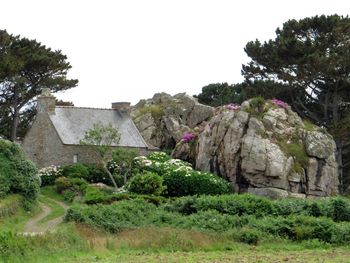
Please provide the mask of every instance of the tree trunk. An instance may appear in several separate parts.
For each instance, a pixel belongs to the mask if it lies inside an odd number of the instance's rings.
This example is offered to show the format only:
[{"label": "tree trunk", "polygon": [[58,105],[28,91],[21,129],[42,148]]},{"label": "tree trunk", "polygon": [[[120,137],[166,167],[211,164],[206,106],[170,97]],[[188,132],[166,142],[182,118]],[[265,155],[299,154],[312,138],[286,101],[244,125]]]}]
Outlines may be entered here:
[{"label": "tree trunk", "polygon": [[338,164],[338,171],[339,185],[339,189],[340,193],[343,193],[345,189],[344,190],[344,185],[343,168],[343,140],[340,138],[335,138],[336,145],[337,147],[336,160]]},{"label": "tree trunk", "polygon": [[13,142],[16,141],[17,137],[17,131],[19,120],[19,111],[15,105],[14,110],[11,131],[11,139]]},{"label": "tree trunk", "polygon": [[113,177],[113,176],[108,169],[107,166],[106,162],[103,161],[102,163],[105,170],[109,176],[114,186],[115,190],[119,189],[118,188],[118,187]]}]

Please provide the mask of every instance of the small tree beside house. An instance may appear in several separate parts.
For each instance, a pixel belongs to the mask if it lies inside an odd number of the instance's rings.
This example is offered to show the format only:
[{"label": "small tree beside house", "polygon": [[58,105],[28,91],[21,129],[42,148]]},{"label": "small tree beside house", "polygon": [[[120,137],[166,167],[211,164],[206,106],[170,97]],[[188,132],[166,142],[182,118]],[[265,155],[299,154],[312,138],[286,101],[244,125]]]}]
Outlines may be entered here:
[{"label": "small tree beside house", "polygon": [[116,190],[118,187],[112,175],[107,166],[107,160],[111,155],[112,147],[118,144],[120,140],[120,133],[111,123],[107,125],[103,125],[100,123],[95,123],[92,128],[85,132],[85,136],[80,142],[81,145],[89,146],[92,149],[97,153],[100,159],[99,161],[106,172],[109,176]]}]

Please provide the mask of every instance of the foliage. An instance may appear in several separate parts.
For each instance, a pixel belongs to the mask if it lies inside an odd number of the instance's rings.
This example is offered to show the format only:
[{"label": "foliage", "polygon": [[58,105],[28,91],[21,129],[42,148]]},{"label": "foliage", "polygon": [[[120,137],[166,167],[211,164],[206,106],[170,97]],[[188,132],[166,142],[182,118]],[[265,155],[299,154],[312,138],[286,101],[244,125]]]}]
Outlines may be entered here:
[{"label": "foliage", "polygon": [[303,120],[304,128],[306,131],[310,131],[311,132],[315,130],[316,126],[313,124],[308,120]]},{"label": "foliage", "polygon": [[41,186],[52,185],[54,185],[55,181],[58,177],[62,176],[62,169],[59,167],[52,165],[51,166],[42,168],[38,171],[38,174],[41,180]]},{"label": "foliage", "polygon": [[196,96],[194,96],[198,98],[198,102],[215,107],[231,103],[237,103],[239,104],[243,102],[246,97],[244,86],[244,84],[240,84],[230,85],[227,83],[216,83],[214,84],[210,84],[202,88],[202,92]]},{"label": "foliage", "polygon": [[155,121],[159,121],[164,115],[165,114],[164,111],[163,107],[160,105],[145,105],[145,106],[140,109],[139,108],[140,115],[144,115],[145,114],[150,113],[151,115]]},{"label": "foliage", "polygon": [[70,228],[66,228],[59,231],[55,231],[54,233],[48,233],[44,235],[39,235],[31,237],[27,237],[19,234],[4,230],[0,231],[0,257],[2,262],[38,262],[38,255],[42,260],[39,262],[57,262],[58,258],[50,257],[55,253],[65,254],[68,252],[87,252],[88,248],[86,241],[81,238],[77,233]]},{"label": "foliage", "polygon": [[[103,183],[109,185],[113,185],[113,184],[105,168],[102,163],[92,164],[77,163],[75,164],[67,165],[62,167],[62,175],[69,178],[80,178],[85,180],[90,183]],[[118,173],[115,171],[116,169],[112,167],[115,164],[111,161],[108,163],[109,167],[108,167],[111,172],[113,172],[113,177],[117,180]],[[118,182],[122,183],[123,182],[123,178],[121,178]]]},{"label": "foliage", "polygon": [[0,139],[0,182],[2,183],[0,189],[0,196],[4,196],[10,193],[17,193],[23,196],[25,200],[30,202],[36,199],[39,192],[40,180],[37,174],[37,170],[34,164],[26,159],[23,151],[18,144],[12,143],[8,141]]},{"label": "foliage", "polygon": [[[138,151],[134,149],[122,148],[118,148],[112,152],[112,161],[108,162],[108,168],[109,170],[117,180],[117,184],[121,186],[125,185],[126,182],[131,178],[132,174],[132,165],[133,159],[139,155]],[[116,178],[120,178],[119,180]]]},{"label": "foliage", "polygon": [[349,77],[350,71],[350,45],[349,38],[350,18],[336,15],[326,16],[322,15],[298,20],[290,20],[284,23],[282,28],[276,28],[276,38],[262,43],[258,40],[247,43],[245,50],[251,60],[248,64],[243,66],[242,73],[246,79],[251,81],[262,80],[274,80],[288,88],[281,90],[283,96],[278,96],[287,101],[298,114],[316,124],[327,128],[335,138],[337,149],[337,159],[339,166],[340,189],[344,191],[343,181],[349,183],[350,176],[348,166],[350,165],[349,158],[349,128],[346,124],[346,120],[349,113],[350,93],[350,81]]},{"label": "foliage", "polygon": [[127,189],[131,192],[139,194],[159,195],[163,193],[165,189],[163,185],[163,178],[157,174],[152,172],[146,172],[142,174],[141,173],[134,176],[130,181],[127,187]]},{"label": "foliage", "polygon": [[333,220],[337,222],[344,221],[350,221],[350,204],[343,199],[338,198],[332,200],[330,206],[331,212],[330,210],[330,215],[333,219]]},{"label": "foliage", "polygon": [[77,163],[75,164],[67,165],[62,167],[62,176],[68,177],[71,178],[82,178],[89,181],[91,180],[89,168],[87,165],[81,163]]},{"label": "foliage", "polygon": [[107,162],[106,157],[110,154],[111,150],[111,146],[115,146],[119,143],[120,139],[120,134],[117,128],[115,128],[110,122],[108,125],[104,125],[101,123],[95,123],[91,129],[87,130],[84,137],[79,144],[91,147],[95,152],[99,154],[101,164],[105,170],[113,184],[116,189],[117,185],[114,179],[112,174],[110,172],[107,167]]},{"label": "foliage", "polygon": [[[163,177],[165,183],[163,183],[167,190],[166,195],[171,196],[177,196],[201,194],[213,194],[211,195],[230,193],[231,189],[230,184],[225,180],[213,174],[193,170],[190,164],[178,159],[165,160],[168,158],[164,152],[152,155],[148,157],[142,156],[134,158],[134,166],[136,170],[153,172]],[[162,160],[160,161],[154,161],[156,160]]]},{"label": "foliage", "polygon": [[264,106],[265,102],[265,101],[264,97],[260,96],[258,96],[253,98],[248,102],[250,102],[250,106],[255,109],[260,109]]},{"label": "foliage", "polygon": [[245,229],[242,229],[239,233],[238,240],[243,243],[246,243],[252,245],[257,245],[259,240],[261,237],[261,232],[258,231],[254,229],[250,229],[249,228]]},{"label": "foliage", "polygon": [[34,98],[45,88],[49,89],[54,92],[65,90],[76,86],[78,81],[74,79],[67,79],[67,74],[71,66],[66,57],[59,49],[54,51],[37,41],[10,34],[1,29],[0,34],[0,122],[1,133],[12,140],[17,140],[17,127],[23,120],[23,125],[21,132],[23,136],[29,124],[33,119],[35,110]]},{"label": "foliage", "polygon": [[[334,110],[341,112],[342,105],[341,102],[349,101],[348,82],[348,76],[349,72],[348,67],[349,63],[345,58],[349,56],[348,30],[350,22],[349,18],[335,15],[329,16],[322,15],[309,18],[305,18],[298,21],[294,20],[290,20],[284,23],[282,28],[276,29],[276,38],[262,44],[258,40],[247,43],[245,50],[249,57],[252,59],[247,65],[243,66],[243,73],[246,78],[251,79],[277,79],[283,83],[288,83],[291,91],[289,95],[292,99],[292,107],[318,124],[325,123],[330,124],[332,121],[332,105],[325,102],[332,99],[335,106]],[[321,109],[326,106],[326,113]]]},{"label": "foliage", "polygon": [[[88,168],[89,175],[87,181],[91,183],[102,183],[113,186],[113,183],[110,178],[105,168],[102,163],[98,163],[96,164],[88,164],[84,165]],[[115,179],[115,174],[114,177]]]},{"label": "foliage", "polygon": [[196,135],[193,133],[189,132],[185,132],[182,137],[181,139],[183,142],[188,143],[195,139]]},{"label": "foliage", "polygon": [[[240,205],[245,211],[239,215],[235,209],[230,210],[223,207],[212,209],[208,208],[200,209],[193,213],[187,214],[181,214],[173,210],[166,209],[167,206],[155,206],[140,199],[120,201],[111,205],[78,206],[74,206],[69,209],[66,219],[79,222],[114,233],[127,229],[138,227],[174,227],[179,228],[205,231],[230,235],[236,240],[251,244],[255,244],[265,236],[270,236],[276,239],[287,239],[295,241],[314,240],[316,239],[322,242],[338,245],[345,244],[350,241],[350,223],[346,222],[336,223],[331,218],[321,217],[314,217],[309,215],[297,214],[298,213],[280,216],[267,212],[274,207],[274,201],[266,201],[271,203],[269,209],[266,210],[262,209],[258,209],[259,218],[254,215],[254,206],[248,209],[251,204],[245,200],[244,203],[248,206]],[[192,197],[194,200],[202,198],[220,199],[222,197],[216,197]],[[230,209],[230,206],[238,207],[240,206],[232,202],[225,207]],[[245,196],[245,199],[253,199],[255,197]],[[302,200],[304,204],[311,200]],[[295,201],[290,198],[289,202]]]},{"label": "foliage", "polygon": [[186,170],[186,168],[177,168],[179,169],[170,170],[165,174],[163,175],[164,179],[164,183],[167,188],[167,196],[180,196],[202,194],[212,195],[225,194],[229,193],[232,191],[229,183],[225,180],[213,174],[197,171],[194,170],[190,171]]},{"label": "foliage", "polygon": [[284,109],[288,109],[288,104],[285,102],[279,99],[275,99],[275,98],[271,100],[273,104],[275,104],[277,106],[284,108]]},{"label": "foliage", "polygon": [[67,212],[66,219],[72,221],[84,223],[94,227],[100,228],[107,231],[112,233],[116,233],[126,228],[134,226],[142,226],[146,221],[146,219],[152,216],[156,209],[156,206],[140,200],[132,200],[128,201],[121,201],[115,204],[109,205],[96,205],[92,206],[76,205],[71,207]]},{"label": "foliage", "polygon": [[269,215],[275,213],[273,202],[265,198],[251,195],[239,195],[235,194],[233,195],[207,196],[193,197],[191,196],[178,198],[173,201],[169,201],[165,208],[166,210],[176,212],[183,214],[189,214],[196,213],[200,211],[216,210],[217,211],[224,214],[237,215],[241,216],[244,215],[253,215],[257,217],[261,217]]},{"label": "foliage", "polygon": [[0,200],[0,219],[3,218],[5,218],[15,214],[22,206],[23,201],[23,197],[19,195],[10,195]]},{"label": "foliage", "polygon": [[67,190],[73,186],[72,182],[67,177],[61,176],[62,177],[58,177],[55,181],[55,184],[56,190],[58,193],[62,193]]},{"label": "foliage", "polygon": [[170,160],[171,158],[167,153],[163,152],[155,152],[151,153],[146,157],[150,160],[156,162],[165,162]]},{"label": "foliage", "polygon": [[106,198],[106,194],[100,189],[96,187],[91,186],[87,186],[85,190],[84,201],[87,204],[93,204],[102,203],[104,202]]}]

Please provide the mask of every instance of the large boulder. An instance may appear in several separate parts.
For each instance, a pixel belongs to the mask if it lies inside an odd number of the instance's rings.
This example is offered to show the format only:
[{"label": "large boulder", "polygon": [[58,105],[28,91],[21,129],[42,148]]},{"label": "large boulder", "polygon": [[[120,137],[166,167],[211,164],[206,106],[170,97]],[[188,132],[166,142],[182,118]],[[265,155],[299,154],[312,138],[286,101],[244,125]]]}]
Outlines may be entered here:
[{"label": "large boulder", "polygon": [[[299,197],[312,196],[330,196],[338,193],[338,170],[335,158],[336,147],[333,138],[323,129],[309,124],[305,125],[302,119],[286,104],[274,101],[267,101],[252,99],[239,106],[221,107],[215,110],[214,116],[203,114],[205,122],[201,127],[190,130],[197,135],[195,140],[191,142],[185,142],[178,136],[173,135],[177,145],[172,155],[192,161],[197,169],[216,173],[228,179],[237,192],[248,192],[256,194],[277,197],[290,195]],[[192,108],[184,115],[179,117],[180,123],[190,129],[199,124],[199,120],[189,122],[195,104],[186,103]],[[180,124],[177,130],[184,131]]]},{"label": "large boulder", "polygon": [[202,125],[214,115],[213,108],[202,104],[198,103],[196,99],[184,93],[180,93],[173,96],[165,93],[156,93],[152,99],[142,100],[133,107],[132,106],[131,115],[136,125],[144,139],[149,145],[161,148],[174,148],[176,142],[180,141],[184,133],[190,131],[195,128]]}]

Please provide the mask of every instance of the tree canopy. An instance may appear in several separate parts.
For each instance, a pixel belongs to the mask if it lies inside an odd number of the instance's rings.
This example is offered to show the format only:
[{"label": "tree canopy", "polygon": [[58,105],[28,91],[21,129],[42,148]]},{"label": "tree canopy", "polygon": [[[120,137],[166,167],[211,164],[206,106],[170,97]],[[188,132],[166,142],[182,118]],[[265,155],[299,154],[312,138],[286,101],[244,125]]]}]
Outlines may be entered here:
[{"label": "tree canopy", "polygon": [[101,164],[109,176],[115,188],[117,188],[117,185],[112,175],[107,167],[107,158],[110,157],[112,150],[111,146],[115,146],[119,143],[120,139],[120,134],[118,129],[114,128],[112,124],[104,125],[101,123],[95,123],[92,128],[86,131],[84,137],[80,142],[81,145],[85,145],[90,147],[99,155]]},{"label": "tree canopy", "polygon": [[17,138],[18,126],[23,120],[25,125],[33,118],[33,109],[32,104],[35,97],[40,94],[43,88],[48,88],[53,92],[69,89],[76,86],[79,80],[74,79],[67,79],[67,73],[71,66],[66,57],[59,49],[54,51],[37,41],[10,34],[4,30],[0,30],[0,123],[3,128],[0,132],[5,136],[14,140]]},{"label": "tree canopy", "polygon": [[319,125],[326,127],[334,135],[338,150],[337,159],[340,170],[340,176],[342,180],[342,167],[350,164],[343,163],[344,159],[342,155],[344,148],[349,147],[349,128],[344,134],[344,121],[349,114],[350,104],[350,18],[336,15],[326,16],[322,15],[298,20],[290,20],[284,23],[282,28],[276,28],[276,38],[262,43],[258,40],[248,42],[245,48],[246,53],[252,59],[247,65],[243,65],[242,73],[248,81],[273,81],[289,88],[283,93],[290,104],[301,116],[309,119]]},{"label": "tree canopy", "polygon": [[309,118],[317,123],[328,127],[337,124],[344,115],[350,100],[350,18],[335,15],[329,16],[322,15],[300,20],[290,20],[283,24],[283,29],[277,28],[275,39],[262,43],[258,40],[248,42],[245,48],[246,53],[252,59],[247,65],[243,65],[242,73],[246,79],[253,81],[260,80],[269,80],[288,85],[290,91],[288,95],[294,109],[300,114]]},{"label": "tree canopy", "polygon": [[202,92],[194,97],[198,98],[198,102],[211,106],[215,107],[227,104],[233,103],[237,103],[239,104],[248,99],[253,97],[262,96],[267,99],[270,98],[278,98],[288,100],[288,86],[283,84],[277,83],[275,81],[265,80],[257,80],[253,81],[247,80],[244,82],[236,84],[220,83],[210,84],[202,88]]}]

